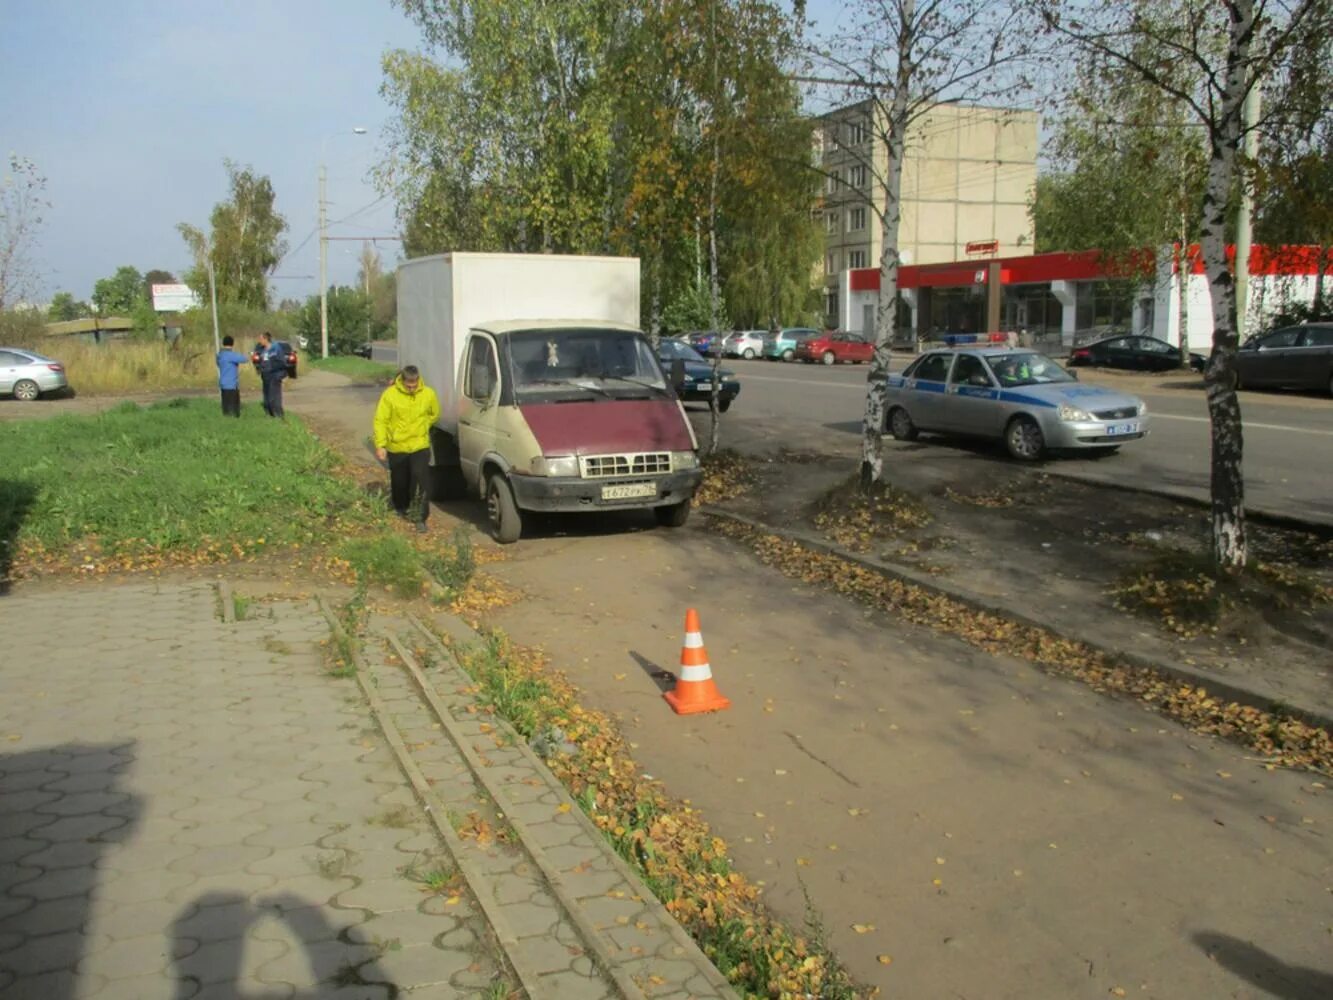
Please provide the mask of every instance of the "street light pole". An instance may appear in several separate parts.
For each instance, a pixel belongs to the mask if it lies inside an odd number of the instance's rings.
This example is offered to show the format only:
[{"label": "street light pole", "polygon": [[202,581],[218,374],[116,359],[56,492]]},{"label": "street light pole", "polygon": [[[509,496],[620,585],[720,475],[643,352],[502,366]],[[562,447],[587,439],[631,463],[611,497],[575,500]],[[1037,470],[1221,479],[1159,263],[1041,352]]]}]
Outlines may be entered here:
[{"label": "street light pole", "polygon": [[321,348],[321,357],[327,359],[329,355],[328,344],[327,301],[327,242],[326,197],[326,171],[322,153],[318,181],[319,268]]},{"label": "street light pole", "polygon": [[[326,157],[327,141],[334,136],[327,136],[322,140],[318,178],[318,216],[320,267],[320,303],[321,355],[323,359],[328,359],[327,282],[327,227],[326,208],[327,204],[326,193],[327,171],[325,163]],[[358,126],[351,129],[351,134],[363,135],[367,132],[366,128]],[[346,134],[340,132],[333,135]]]}]

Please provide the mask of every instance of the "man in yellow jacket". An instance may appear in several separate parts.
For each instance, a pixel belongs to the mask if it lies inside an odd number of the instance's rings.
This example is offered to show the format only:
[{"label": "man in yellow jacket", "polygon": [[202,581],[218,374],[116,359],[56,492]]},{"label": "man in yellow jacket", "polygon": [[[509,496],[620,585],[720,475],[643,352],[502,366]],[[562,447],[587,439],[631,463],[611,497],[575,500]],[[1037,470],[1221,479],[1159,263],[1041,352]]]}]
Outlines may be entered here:
[{"label": "man in yellow jacket", "polygon": [[423,383],[417,366],[407,365],[380,397],[374,417],[374,442],[377,458],[388,465],[390,476],[391,500],[396,513],[402,518],[414,521],[418,532],[425,532],[429,506],[430,430],[440,416],[440,406],[435,392]]}]

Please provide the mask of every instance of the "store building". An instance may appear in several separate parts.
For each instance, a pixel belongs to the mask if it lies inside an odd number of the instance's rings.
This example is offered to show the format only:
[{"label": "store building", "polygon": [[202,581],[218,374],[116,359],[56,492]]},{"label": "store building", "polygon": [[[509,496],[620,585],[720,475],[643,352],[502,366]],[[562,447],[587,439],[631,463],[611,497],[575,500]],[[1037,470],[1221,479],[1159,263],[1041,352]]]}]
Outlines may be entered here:
[{"label": "store building", "polygon": [[[1152,281],[1126,276],[1126,263],[1109,261],[1100,251],[964,259],[946,263],[902,266],[898,275],[902,301],[897,326],[899,339],[933,340],[945,334],[1011,332],[1028,335],[1035,344],[1069,346],[1115,332],[1152,335],[1173,344],[1179,344],[1178,284],[1175,248],[1167,247],[1132,264],[1134,271],[1156,275]],[[1246,331],[1262,330],[1269,318],[1292,304],[1313,302],[1320,260],[1324,261],[1326,287],[1333,291],[1333,262],[1313,246],[1253,247],[1250,257],[1250,288]],[[870,268],[844,270],[839,277],[838,328],[873,334],[878,303],[879,270]],[[1188,320],[1187,341],[1191,350],[1207,352],[1213,340],[1213,315],[1207,280],[1196,246],[1191,248],[1193,264],[1187,285]],[[1229,260],[1234,258],[1234,247],[1228,247]]]},{"label": "store building", "polygon": [[[1036,181],[1039,116],[1033,111],[941,103],[918,118],[908,133],[902,176],[900,251],[904,263],[918,265],[951,262],[964,257],[970,246],[984,246],[1009,256],[1032,252],[1034,230],[1027,206]],[[888,160],[882,119],[876,123],[874,103],[865,101],[832,111],[819,119],[815,134],[816,155],[826,181],[818,208],[825,228],[825,251],[822,269],[826,316],[831,324],[843,310],[841,277],[846,271],[878,266],[882,245],[883,179]]]}]

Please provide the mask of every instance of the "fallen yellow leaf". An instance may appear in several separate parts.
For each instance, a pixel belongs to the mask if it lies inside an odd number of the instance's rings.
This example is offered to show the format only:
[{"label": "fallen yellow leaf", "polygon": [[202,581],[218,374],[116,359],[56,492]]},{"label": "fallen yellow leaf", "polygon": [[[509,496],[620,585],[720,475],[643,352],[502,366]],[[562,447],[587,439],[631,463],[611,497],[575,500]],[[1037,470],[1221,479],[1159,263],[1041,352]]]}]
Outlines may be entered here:
[{"label": "fallen yellow leaf", "polygon": [[571,810],[571,805],[568,803],[561,803],[558,808],[558,813],[569,813]]},{"label": "fallen yellow leaf", "polygon": [[850,927],[858,934],[864,934],[875,930],[875,926],[871,924],[854,924]]},{"label": "fallen yellow leaf", "polygon": [[805,858],[799,857],[795,860],[798,866],[810,866],[810,861]]},{"label": "fallen yellow leaf", "polygon": [[881,964],[886,966],[891,964],[893,960],[892,960],[891,956],[882,954],[877,956],[877,961]]},{"label": "fallen yellow leaf", "polygon": [[940,857],[936,857],[934,862],[938,865],[943,865],[946,863],[944,858]]},{"label": "fallen yellow leaf", "polygon": [[446,899],[445,904],[447,906],[453,906],[459,904],[460,900],[459,896],[455,895],[450,897]]},{"label": "fallen yellow leaf", "polygon": [[776,769],[774,773],[779,776],[783,776],[787,774],[787,771],[783,769]]}]

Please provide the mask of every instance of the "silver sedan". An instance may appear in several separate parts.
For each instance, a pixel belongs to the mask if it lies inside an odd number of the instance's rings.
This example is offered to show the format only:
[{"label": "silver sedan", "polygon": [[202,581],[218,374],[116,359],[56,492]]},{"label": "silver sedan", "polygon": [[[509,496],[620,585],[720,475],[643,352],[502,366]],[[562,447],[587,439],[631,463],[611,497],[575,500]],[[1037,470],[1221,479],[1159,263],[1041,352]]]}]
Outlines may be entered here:
[{"label": "silver sedan", "polygon": [[26,401],[36,400],[40,395],[62,391],[69,387],[64,366],[58,361],[26,349],[0,347],[0,394],[12,394],[16,399]]},{"label": "silver sedan", "polygon": [[1012,457],[1033,462],[1048,449],[1095,449],[1110,453],[1125,443],[1145,437],[1149,430],[1146,404],[1136,396],[1101,387],[1081,384],[1075,376],[1044,355],[1027,350],[979,348],[931,351],[914,360],[904,371],[887,377],[886,430],[902,441],[914,439],[920,430],[1002,439]]}]

